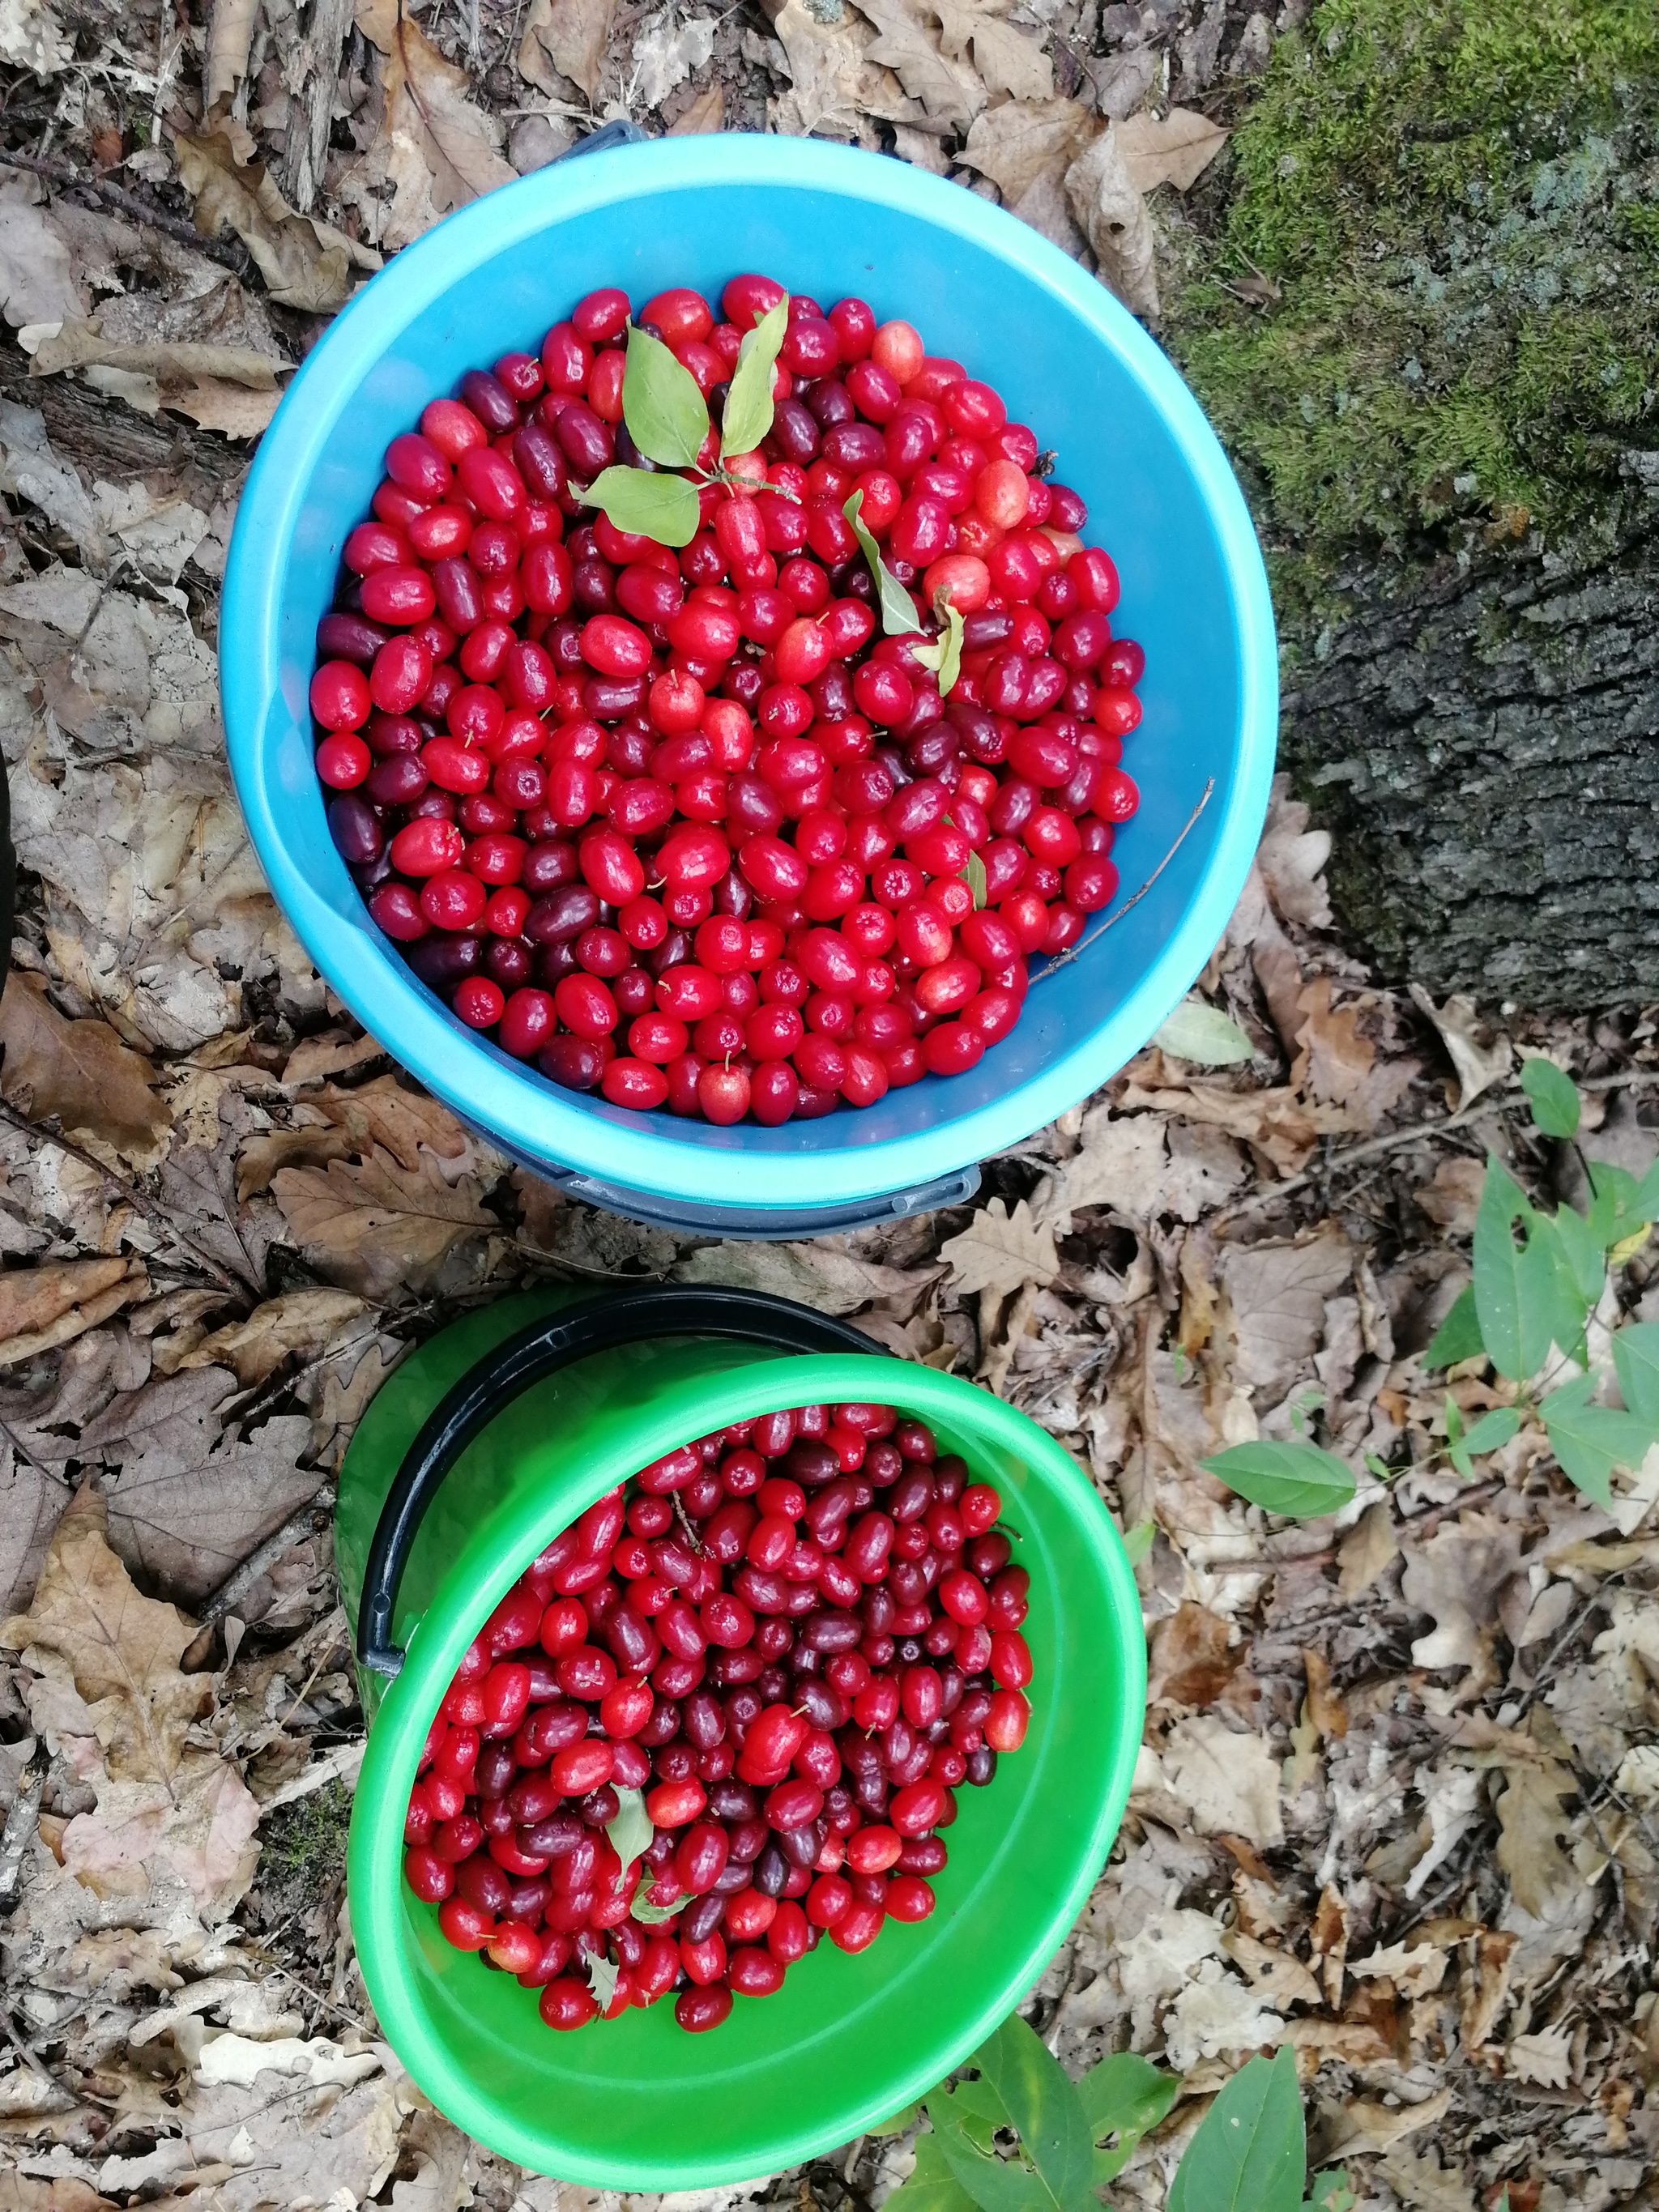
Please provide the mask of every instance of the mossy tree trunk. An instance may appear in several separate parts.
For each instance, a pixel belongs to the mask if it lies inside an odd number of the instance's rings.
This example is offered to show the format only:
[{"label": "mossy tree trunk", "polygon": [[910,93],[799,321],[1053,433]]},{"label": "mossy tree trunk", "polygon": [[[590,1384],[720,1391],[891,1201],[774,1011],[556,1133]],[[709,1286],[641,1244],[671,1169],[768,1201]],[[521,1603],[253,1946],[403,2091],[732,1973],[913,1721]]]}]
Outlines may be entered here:
[{"label": "mossy tree trunk", "polygon": [[1342,920],[1390,978],[1541,1007],[1659,997],[1659,9],[1605,0],[1322,0],[1301,33],[1280,40],[1267,78],[1237,132],[1198,272],[1170,319],[1173,345],[1239,465],[1267,549],[1285,650],[1284,760],[1338,842],[1334,884]]}]

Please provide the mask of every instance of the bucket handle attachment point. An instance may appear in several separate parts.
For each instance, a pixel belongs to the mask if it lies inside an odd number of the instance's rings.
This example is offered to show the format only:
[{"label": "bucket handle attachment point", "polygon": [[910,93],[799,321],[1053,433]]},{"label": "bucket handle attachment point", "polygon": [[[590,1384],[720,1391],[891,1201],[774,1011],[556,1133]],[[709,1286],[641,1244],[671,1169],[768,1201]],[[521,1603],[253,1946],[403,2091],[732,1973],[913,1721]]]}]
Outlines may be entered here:
[{"label": "bucket handle attachment point", "polygon": [[434,1406],[403,1459],[385,1498],[366,1560],[356,1655],[362,1668],[391,1679],[399,1674],[406,1653],[392,1640],[392,1620],[403,1571],[425,1513],[454,1463],[492,1419],[536,1383],[592,1355],[656,1337],[712,1336],[757,1342],[794,1353],[894,1356],[851,1325],[776,1297],[732,1288],[659,1285],[563,1309],[516,1332],[466,1371]]}]

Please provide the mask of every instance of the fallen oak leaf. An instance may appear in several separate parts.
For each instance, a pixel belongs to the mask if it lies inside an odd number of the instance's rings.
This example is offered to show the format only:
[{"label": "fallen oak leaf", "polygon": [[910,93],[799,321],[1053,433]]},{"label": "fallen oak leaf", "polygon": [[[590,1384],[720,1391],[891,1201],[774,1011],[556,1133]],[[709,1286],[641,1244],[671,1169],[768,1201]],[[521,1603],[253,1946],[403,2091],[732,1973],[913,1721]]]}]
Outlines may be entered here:
[{"label": "fallen oak leaf", "polygon": [[227,1325],[211,1333],[179,1363],[181,1369],[230,1364],[242,1389],[255,1388],[270,1378],[292,1352],[313,1351],[325,1344],[333,1332],[366,1310],[363,1300],[349,1291],[325,1287],[294,1291],[262,1304],[245,1320]]},{"label": "fallen oak leaf", "polygon": [[501,126],[471,100],[469,78],[439,53],[396,0],[358,0],[356,27],[386,57],[385,106],[380,132],[371,153],[381,155],[395,192],[383,235],[387,246],[399,248],[430,228],[442,215],[514,179],[515,173],[501,153]]},{"label": "fallen oak leaf", "polygon": [[1095,118],[1079,102],[1061,99],[1035,104],[1010,100],[975,117],[958,161],[992,179],[1006,205],[1014,208],[1043,179],[1060,179],[1084,149],[1094,130]]},{"label": "fallen oak leaf", "polygon": [[517,64],[520,74],[549,94],[556,94],[558,76],[572,81],[592,100],[598,96],[609,37],[616,10],[616,0],[532,0],[519,48]]},{"label": "fallen oak leaf", "polygon": [[940,49],[946,57],[965,64],[970,62],[990,94],[1006,94],[1018,100],[1043,102],[1053,100],[1054,86],[1052,63],[1038,41],[1001,20],[1007,5],[986,5],[984,0],[927,0],[940,24]]},{"label": "fallen oak leaf", "polygon": [[69,1341],[149,1295],[149,1277],[143,1265],[116,1255],[0,1273],[0,1365],[11,1365]]},{"label": "fallen oak leaf", "polygon": [[768,102],[768,128],[781,135],[809,136],[817,133],[854,139],[859,135],[866,89],[866,37],[848,19],[838,24],[820,23],[799,0],[787,0],[772,19],[772,29],[784,52],[792,88]]},{"label": "fallen oak leaf", "polygon": [[356,1167],[334,1159],[325,1168],[284,1168],[273,1177],[272,1190],[299,1245],[319,1271],[368,1298],[388,1301],[434,1288],[444,1262],[457,1245],[481,1232],[500,1232],[501,1222],[481,1206],[478,1179],[466,1175],[453,1186],[446,1181],[433,1154],[422,1150],[418,1170],[405,1170],[390,1153],[377,1146]]},{"label": "fallen oak leaf", "polygon": [[1142,196],[1132,180],[1116,142],[1117,125],[1109,124],[1092,144],[1066,171],[1066,189],[1077,222],[1094,253],[1101,279],[1132,312],[1156,328],[1161,317],[1152,229]]},{"label": "fallen oak leaf", "polygon": [[56,1114],[66,1133],[95,1138],[136,1164],[152,1166],[166,1149],[168,1115],[154,1087],[155,1078],[149,1062],[122,1042],[110,1024],[95,1018],[70,1020],[59,1014],[46,998],[45,979],[13,969],[0,998],[0,1096],[37,1121]]},{"label": "fallen oak leaf", "polygon": [[963,1293],[988,1290],[1001,1296],[1019,1290],[1027,1281],[1046,1285],[1058,1273],[1060,1266],[1053,1227],[1033,1218],[1029,1202],[1020,1200],[1011,1214],[1000,1197],[975,1215],[967,1228],[941,1245],[939,1257],[951,1266],[953,1288]]},{"label": "fallen oak leaf", "polygon": [[[866,48],[869,63],[892,70],[910,97],[920,101],[931,117],[963,129],[985,104],[985,90],[972,70],[950,63],[929,37],[912,8],[903,0],[854,0],[858,9],[876,28],[879,36]],[[939,13],[927,0],[930,13]]]},{"label": "fallen oak leaf", "polygon": [[204,237],[215,238],[229,230],[242,240],[274,301],[303,312],[325,314],[342,306],[351,292],[353,268],[371,271],[380,267],[380,255],[318,218],[300,216],[289,205],[261,163],[239,163],[231,139],[223,131],[193,135],[179,132],[173,141],[180,180],[194,202],[196,228]]},{"label": "fallen oak leaf", "polygon": [[232,1765],[191,1738],[212,1700],[213,1677],[181,1672],[179,1662],[198,1631],[175,1607],[143,1596],[107,1543],[105,1503],[88,1483],[78,1490],[54,1534],[30,1609],[0,1624],[0,1646],[21,1653],[34,1679],[30,1695],[78,1720],[88,1762],[81,1771],[96,1796],[95,1808],[70,1819],[58,1845],[65,1868],[100,1894],[142,1894],[150,1888],[159,1861],[187,1885],[199,1909],[216,1918],[234,1903],[252,1875],[258,1805]]},{"label": "fallen oak leaf", "polygon": [[674,1264],[671,1277],[678,1282],[720,1284],[787,1297],[829,1313],[847,1315],[873,1301],[917,1295],[930,1279],[928,1273],[896,1269],[815,1243],[735,1243],[704,1246]]}]

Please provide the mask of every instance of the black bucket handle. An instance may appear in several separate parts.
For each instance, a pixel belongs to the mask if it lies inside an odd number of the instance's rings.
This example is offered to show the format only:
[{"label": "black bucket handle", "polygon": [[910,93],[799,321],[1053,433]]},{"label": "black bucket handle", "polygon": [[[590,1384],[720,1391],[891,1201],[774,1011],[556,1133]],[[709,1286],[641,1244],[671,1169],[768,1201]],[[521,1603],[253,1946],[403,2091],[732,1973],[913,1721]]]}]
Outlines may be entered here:
[{"label": "black bucket handle", "polygon": [[406,1654],[392,1641],[392,1626],[401,1577],[425,1512],[455,1462],[488,1424],[528,1389],[590,1355],[653,1338],[710,1336],[754,1342],[800,1354],[852,1353],[891,1358],[892,1354],[848,1324],[789,1301],[748,1290],[699,1285],[656,1285],[611,1294],[545,1316],[517,1331],[469,1369],[441,1399],[410,1444],[385,1498],[366,1560],[356,1655],[364,1668],[390,1678],[399,1674]]}]

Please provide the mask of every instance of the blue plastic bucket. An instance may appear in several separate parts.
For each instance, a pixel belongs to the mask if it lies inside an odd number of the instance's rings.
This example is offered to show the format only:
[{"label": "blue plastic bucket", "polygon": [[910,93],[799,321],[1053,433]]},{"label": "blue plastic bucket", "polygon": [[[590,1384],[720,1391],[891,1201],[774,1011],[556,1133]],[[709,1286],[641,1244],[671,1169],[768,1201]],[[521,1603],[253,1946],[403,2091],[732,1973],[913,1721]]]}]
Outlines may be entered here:
[{"label": "blue plastic bucket", "polygon": [[[723,134],[621,147],[540,171],[459,211],[401,253],[337,317],[297,374],[262,442],[240,502],[222,605],[221,672],[231,765],[251,833],[275,895],[321,974],[397,1060],[501,1149],[575,1194],[633,1215],[740,1234],[804,1235],[970,1196],[979,1160],[1020,1140],[1097,1088],[1142,1047],[1201,969],[1237,901],[1261,829],[1274,757],[1278,700],[1275,636],[1266,577],[1243,498],[1202,412],[1163,353],[1103,287],[1031,229],[972,193],[889,158],[798,138]],[[1124,751],[1143,801],[1114,849],[1126,897],[1158,868],[1213,778],[1209,804],[1149,893],[1099,943],[1033,984],[1021,1023],[967,1075],[927,1079],[869,1109],[765,1130],[636,1114],[558,1087],[459,1024],[374,925],[326,829],[307,700],[317,622],[331,603],[345,534],[367,512],[387,442],[471,367],[527,348],[588,289],[621,284],[637,302],[672,282],[714,295],[738,270],[762,270],[828,302],[849,293],[915,323],[929,347],[993,380],[1091,507],[1088,537],[1111,551],[1123,586],[1115,629],[1145,647],[1144,720]]]}]

